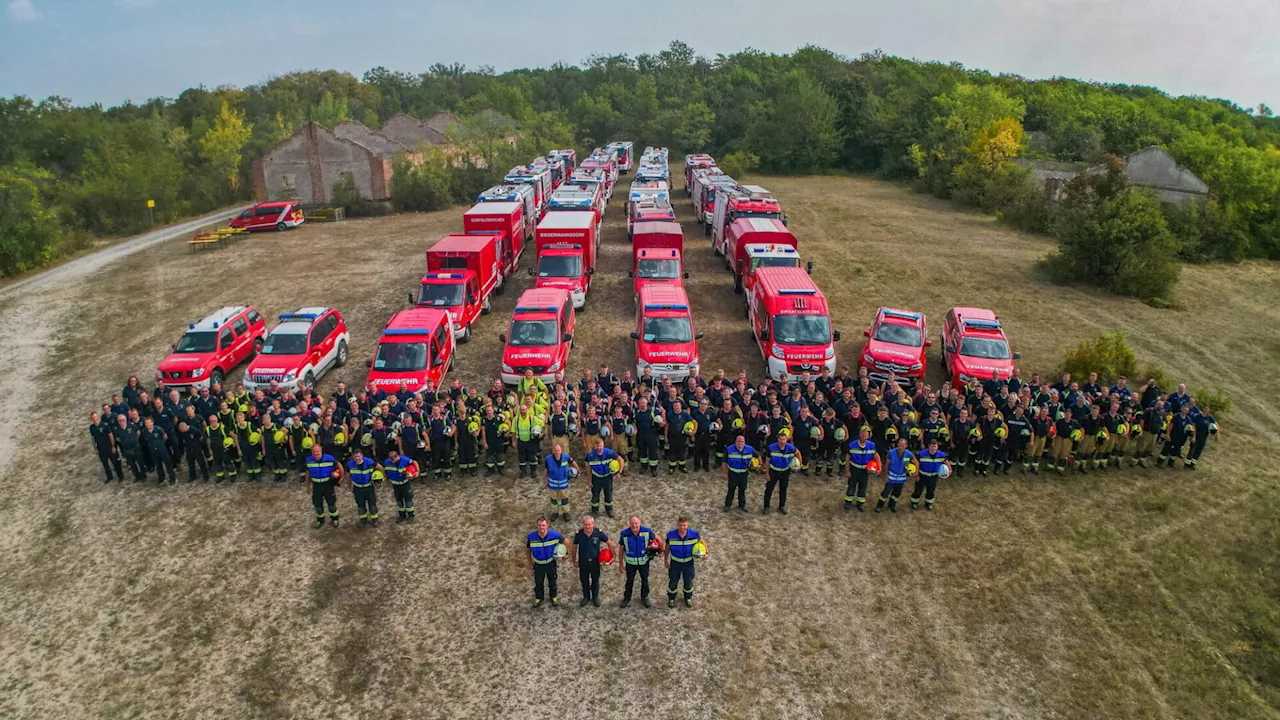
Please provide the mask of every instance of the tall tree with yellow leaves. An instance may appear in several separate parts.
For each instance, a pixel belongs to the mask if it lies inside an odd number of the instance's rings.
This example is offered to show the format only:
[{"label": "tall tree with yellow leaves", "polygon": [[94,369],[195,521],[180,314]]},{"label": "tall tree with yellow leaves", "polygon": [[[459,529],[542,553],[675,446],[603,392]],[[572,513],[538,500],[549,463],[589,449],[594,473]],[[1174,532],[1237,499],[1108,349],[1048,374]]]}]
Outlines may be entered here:
[{"label": "tall tree with yellow leaves", "polygon": [[208,131],[200,140],[200,155],[209,165],[215,177],[226,180],[233,195],[238,191],[240,184],[240,168],[242,161],[242,152],[252,135],[252,125],[245,122],[244,114],[237,110],[232,110],[227,103],[223,102],[213,128]]}]

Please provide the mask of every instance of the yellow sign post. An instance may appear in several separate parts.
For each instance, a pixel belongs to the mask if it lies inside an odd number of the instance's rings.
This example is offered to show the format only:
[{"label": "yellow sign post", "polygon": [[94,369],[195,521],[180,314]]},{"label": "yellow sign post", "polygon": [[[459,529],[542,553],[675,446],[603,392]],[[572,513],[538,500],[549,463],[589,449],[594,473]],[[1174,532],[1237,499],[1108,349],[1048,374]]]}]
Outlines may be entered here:
[{"label": "yellow sign post", "polygon": [[149,199],[145,202],[149,212],[149,217],[151,226],[154,226],[154,211],[155,203],[154,199]]}]

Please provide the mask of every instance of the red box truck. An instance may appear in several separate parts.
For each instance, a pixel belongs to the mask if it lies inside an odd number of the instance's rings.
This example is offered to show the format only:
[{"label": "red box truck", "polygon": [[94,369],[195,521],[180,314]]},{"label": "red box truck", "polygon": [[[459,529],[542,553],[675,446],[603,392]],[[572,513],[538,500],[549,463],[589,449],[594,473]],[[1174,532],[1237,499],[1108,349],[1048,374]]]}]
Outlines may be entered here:
[{"label": "red box truck", "polygon": [[510,276],[518,267],[525,243],[532,237],[533,228],[532,224],[526,224],[524,218],[524,204],[515,202],[483,202],[475,205],[464,213],[463,220],[464,234],[495,233],[501,236],[499,242],[499,263],[504,277]]},{"label": "red box truck", "polygon": [[447,311],[453,324],[455,339],[464,343],[470,339],[473,325],[481,315],[489,313],[491,295],[500,289],[503,280],[497,258],[498,235],[487,234],[451,235],[443,238],[426,251],[427,274],[421,279],[417,297],[410,297],[410,302],[416,306],[440,308]]},{"label": "red box truck", "polygon": [[595,267],[598,247],[596,217],[593,211],[549,211],[536,228],[536,246],[537,268],[531,271],[536,277],[535,288],[557,288],[569,290],[575,309],[583,309]]},{"label": "red box truck", "polygon": [[[744,277],[751,269],[751,262],[755,259],[761,260],[761,264],[770,264],[764,261],[771,255],[768,251],[786,247],[798,250],[798,240],[780,220],[769,218],[743,218],[733,222],[728,229],[724,246],[726,264],[734,276],[735,291],[740,292],[744,285]],[[798,265],[799,258],[793,253],[788,256],[794,258],[795,263],[781,263],[785,265]]]}]

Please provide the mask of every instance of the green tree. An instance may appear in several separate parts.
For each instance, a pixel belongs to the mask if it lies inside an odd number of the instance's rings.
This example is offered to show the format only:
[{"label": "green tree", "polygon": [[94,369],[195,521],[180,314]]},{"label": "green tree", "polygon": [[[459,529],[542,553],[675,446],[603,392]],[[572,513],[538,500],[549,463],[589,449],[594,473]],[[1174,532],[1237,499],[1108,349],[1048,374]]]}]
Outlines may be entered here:
[{"label": "green tree", "polygon": [[349,118],[349,104],[346,97],[335,97],[331,91],[325,91],[320,98],[318,103],[311,109],[310,120],[331,129]]},{"label": "green tree", "polygon": [[762,167],[769,171],[802,173],[819,171],[830,167],[840,148],[841,137],[836,125],[837,108],[833,99],[802,71],[791,71],[780,79],[776,99],[757,101],[753,106],[746,144],[760,159]]},{"label": "green tree", "polygon": [[226,180],[233,194],[239,189],[242,158],[242,151],[252,136],[252,125],[246,124],[243,113],[231,109],[227,104],[223,103],[213,127],[200,141],[200,153],[214,175],[220,179]]},{"label": "green tree", "polygon": [[51,173],[30,167],[22,168],[0,167],[0,274],[8,276],[38,267],[49,260],[61,235],[61,228],[55,216],[43,205],[38,184],[52,181]]},{"label": "green tree", "polygon": [[658,142],[674,151],[694,152],[706,150],[711,139],[712,129],[716,120],[715,115],[705,103],[698,102],[663,111],[658,118]]}]

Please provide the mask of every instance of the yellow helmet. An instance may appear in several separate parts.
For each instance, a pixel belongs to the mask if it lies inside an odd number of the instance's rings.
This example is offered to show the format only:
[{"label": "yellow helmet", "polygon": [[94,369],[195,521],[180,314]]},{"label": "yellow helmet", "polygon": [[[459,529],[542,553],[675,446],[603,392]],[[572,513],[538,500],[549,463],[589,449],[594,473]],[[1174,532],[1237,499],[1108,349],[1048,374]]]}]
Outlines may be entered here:
[{"label": "yellow helmet", "polygon": [[707,557],[707,548],[703,540],[699,539],[694,545],[691,552],[693,557],[701,559]]},{"label": "yellow helmet", "polygon": [[262,438],[261,434],[256,431],[251,431],[248,435],[248,440],[250,444],[256,444],[261,442]]},{"label": "yellow helmet", "polygon": [[303,449],[307,450],[311,449],[314,445],[314,439],[309,436],[305,436],[302,440],[301,444]]},{"label": "yellow helmet", "polygon": [[230,436],[225,436],[223,440],[223,444],[225,448],[230,448],[235,445],[235,440]]},{"label": "yellow helmet", "polygon": [[287,434],[283,429],[277,429],[273,434],[273,441],[277,444],[281,444],[285,441]]},{"label": "yellow helmet", "polygon": [[1000,425],[994,430],[994,434],[996,438],[1002,439],[1008,436],[1008,428],[1004,425]]},{"label": "yellow helmet", "polygon": [[759,457],[753,456],[750,462],[751,469],[759,469],[761,466],[761,461]]},{"label": "yellow helmet", "polygon": [[335,444],[340,445],[346,445],[346,435],[343,431],[338,431],[334,436],[333,440]]},{"label": "yellow helmet", "polygon": [[616,474],[621,471],[621,463],[616,459],[611,459],[608,464],[608,468],[610,473]]},{"label": "yellow helmet", "polygon": [[1074,441],[1080,441],[1083,437],[1083,432],[1081,429],[1077,428],[1070,433],[1070,439]]}]

